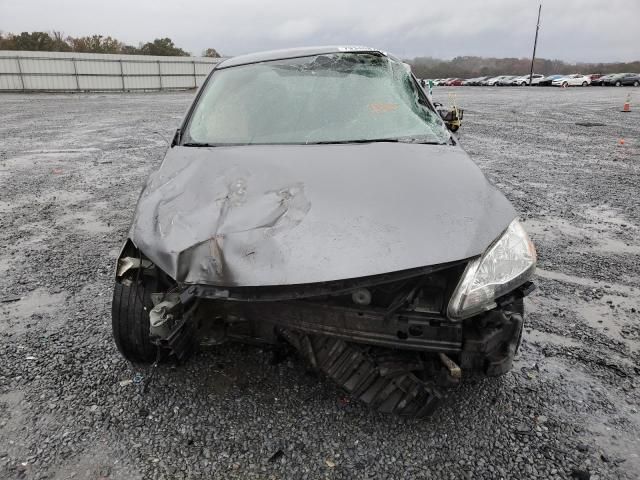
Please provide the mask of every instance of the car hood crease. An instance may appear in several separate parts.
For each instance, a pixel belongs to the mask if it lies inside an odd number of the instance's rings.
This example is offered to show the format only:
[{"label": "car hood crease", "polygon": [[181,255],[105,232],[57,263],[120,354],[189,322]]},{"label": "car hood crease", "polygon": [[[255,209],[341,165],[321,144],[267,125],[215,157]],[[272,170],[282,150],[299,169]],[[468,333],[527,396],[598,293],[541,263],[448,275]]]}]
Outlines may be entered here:
[{"label": "car hood crease", "polygon": [[516,216],[512,205],[489,182],[460,147],[395,143],[390,144],[318,145],[259,145],[203,148],[177,147],[170,148],[160,169],[151,175],[140,197],[129,235],[134,244],[163,271],[180,283],[226,286],[258,286],[305,284],[362,277],[455,261],[480,255],[500,234]]}]

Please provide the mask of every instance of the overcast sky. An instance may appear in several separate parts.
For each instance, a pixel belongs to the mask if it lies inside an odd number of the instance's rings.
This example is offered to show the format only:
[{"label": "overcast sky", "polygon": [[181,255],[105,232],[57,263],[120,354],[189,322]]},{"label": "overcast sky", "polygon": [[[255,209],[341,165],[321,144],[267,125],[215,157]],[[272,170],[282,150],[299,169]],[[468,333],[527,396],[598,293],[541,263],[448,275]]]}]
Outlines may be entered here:
[{"label": "overcast sky", "polygon": [[[67,35],[78,36],[98,33],[112,36],[133,45],[167,35],[179,46],[197,56],[205,47],[213,47],[227,56],[268,49],[325,44],[358,44],[383,49],[405,58],[424,56],[447,58],[462,55],[509,57],[526,57],[531,55],[538,1],[534,0],[325,0],[193,0],[187,1],[141,0],[0,0],[0,30],[6,32],[59,30]],[[640,0],[544,0],[537,56],[574,61],[628,61],[640,59],[638,36],[640,29]]]}]

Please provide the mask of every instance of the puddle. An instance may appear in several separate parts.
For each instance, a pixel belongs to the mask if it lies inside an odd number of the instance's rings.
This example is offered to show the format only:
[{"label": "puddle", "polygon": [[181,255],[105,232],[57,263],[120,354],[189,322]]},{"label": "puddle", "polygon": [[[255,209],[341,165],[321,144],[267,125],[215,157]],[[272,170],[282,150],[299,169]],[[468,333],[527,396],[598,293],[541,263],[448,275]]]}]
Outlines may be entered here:
[{"label": "puddle", "polygon": [[[582,438],[583,441],[593,441],[607,456],[624,459],[623,468],[627,471],[634,472],[640,472],[640,438],[629,431],[637,432],[640,428],[640,415],[637,411],[637,407],[626,402],[624,394],[604,384],[597,378],[592,376],[581,368],[570,364],[556,357],[545,362],[543,367],[546,372],[556,377],[556,381],[566,384],[567,389],[571,394],[566,403],[561,402],[552,406],[560,418],[574,419],[574,423],[583,424],[589,433],[587,438]],[[583,411],[583,406],[593,406],[602,405],[594,411]],[[622,418],[624,422],[622,428],[614,423],[619,423]],[[595,457],[600,452],[593,452]]]},{"label": "puddle", "polygon": [[529,343],[546,344],[550,344],[567,347],[583,347],[583,344],[579,341],[566,336],[559,335],[540,331],[533,329],[529,332],[525,332],[523,339]]},{"label": "puddle", "polygon": [[[33,151],[29,152],[23,152],[5,159],[0,164],[0,172],[14,172],[27,169],[32,169],[37,165],[43,164],[45,168],[51,168],[60,167],[62,161],[76,160],[82,158],[83,154],[95,152],[75,151],[70,151],[66,152],[58,151]],[[44,171],[40,167],[40,172]]]},{"label": "puddle", "polygon": [[[604,419],[598,421],[592,417],[587,422],[587,428],[593,433],[595,442],[607,455],[622,458],[626,460],[624,464],[625,470],[632,470],[640,473],[640,438],[632,434],[607,425],[607,421]],[[626,412],[625,417],[633,423],[636,429],[640,428],[640,420],[639,415]]]},{"label": "puddle", "polygon": [[107,233],[113,231],[114,228],[99,220],[94,212],[90,211],[85,212],[77,212],[59,217],[56,221],[57,225],[71,226],[75,229],[91,233]]},{"label": "puddle", "polygon": [[68,205],[85,201],[89,199],[90,195],[88,192],[80,190],[72,190],[68,191],[62,190],[55,190],[43,194],[42,196],[38,198],[40,203],[51,203],[64,205]]},{"label": "puddle", "polygon": [[548,279],[568,283],[594,288],[604,288],[605,285],[609,285],[612,291],[621,292],[633,296],[637,296],[636,290],[632,287],[620,284],[600,281],[578,276],[537,268],[535,274],[537,276]]},{"label": "puddle", "polygon": [[625,225],[629,225],[631,222],[622,217],[620,213],[614,209],[607,206],[607,204],[599,207],[586,208],[582,212],[585,217],[599,223],[611,224],[619,226]]},{"label": "puddle", "polygon": [[[610,337],[627,345],[631,351],[640,352],[640,341],[623,336],[622,331],[629,323],[634,321],[627,312],[633,304],[629,299],[611,295],[605,295],[598,303],[592,302],[571,304],[570,308],[576,312],[579,319],[583,320],[591,327]],[[611,301],[616,307],[612,309],[606,301]],[[620,303],[620,307],[616,306]]]},{"label": "puddle", "polygon": [[551,243],[555,242],[567,235],[581,251],[594,251],[618,254],[640,254],[640,244],[630,244],[616,237],[623,229],[622,225],[630,225],[623,219],[616,217],[612,211],[605,211],[605,214],[599,213],[600,217],[595,217],[593,213],[589,214],[591,223],[585,223],[579,226],[559,217],[545,217],[541,219],[529,219],[524,223],[525,227],[535,240]]},{"label": "puddle", "polygon": [[42,315],[56,311],[57,307],[64,303],[66,297],[66,293],[51,294],[42,287],[31,292],[17,301],[0,304],[0,332],[7,333],[22,333],[31,326],[42,326],[49,328],[59,325],[62,320],[45,321],[40,318],[31,319],[32,315]]},{"label": "puddle", "polygon": [[640,244],[636,245],[628,244],[622,240],[611,238],[603,237],[605,238],[598,238],[597,240],[598,244],[597,249],[601,251],[608,252],[616,254],[625,254],[640,255]]}]

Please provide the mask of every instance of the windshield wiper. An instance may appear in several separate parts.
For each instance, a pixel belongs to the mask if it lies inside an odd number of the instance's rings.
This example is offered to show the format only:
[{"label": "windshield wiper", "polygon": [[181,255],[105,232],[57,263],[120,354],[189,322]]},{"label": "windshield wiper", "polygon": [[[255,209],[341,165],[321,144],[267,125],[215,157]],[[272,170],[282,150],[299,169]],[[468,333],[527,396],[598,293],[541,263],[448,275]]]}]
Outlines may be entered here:
[{"label": "windshield wiper", "polygon": [[326,144],[350,144],[373,143],[399,143],[399,140],[396,138],[389,138],[387,139],[369,139],[347,140],[325,141],[307,142],[307,144],[315,145]]},{"label": "windshield wiper", "polygon": [[182,144],[181,145],[181,146],[192,147],[215,147],[219,145],[211,143],[193,142],[186,142]]}]

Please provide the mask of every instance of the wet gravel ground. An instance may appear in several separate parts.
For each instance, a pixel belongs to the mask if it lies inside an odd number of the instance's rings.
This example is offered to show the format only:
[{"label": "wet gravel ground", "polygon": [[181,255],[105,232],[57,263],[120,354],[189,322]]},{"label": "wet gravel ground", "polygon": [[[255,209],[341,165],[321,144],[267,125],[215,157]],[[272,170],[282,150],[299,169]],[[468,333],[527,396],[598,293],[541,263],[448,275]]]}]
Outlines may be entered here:
[{"label": "wet gravel ground", "polygon": [[227,345],[200,353],[182,367],[160,366],[147,394],[137,381],[148,372],[134,370],[120,357],[111,339],[110,308],[113,266],[144,178],[160,161],[164,149],[194,93],[103,95],[0,95],[0,396],[0,479],[11,479],[374,478],[497,479],[640,478],[640,106],[633,105],[633,113],[619,113],[629,88],[459,88],[436,88],[435,99],[446,102],[451,91],[466,111],[460,139],[466,149],[520,212],[539,250],[538,291],[526,301],[528,314],[524,342],[513,371],[500,378],[464,382],[430,420],[407,420],[378,414],[350,401],[330,384],[314,375],[295,357],[274,364],[271,351],[240,345]]}]

